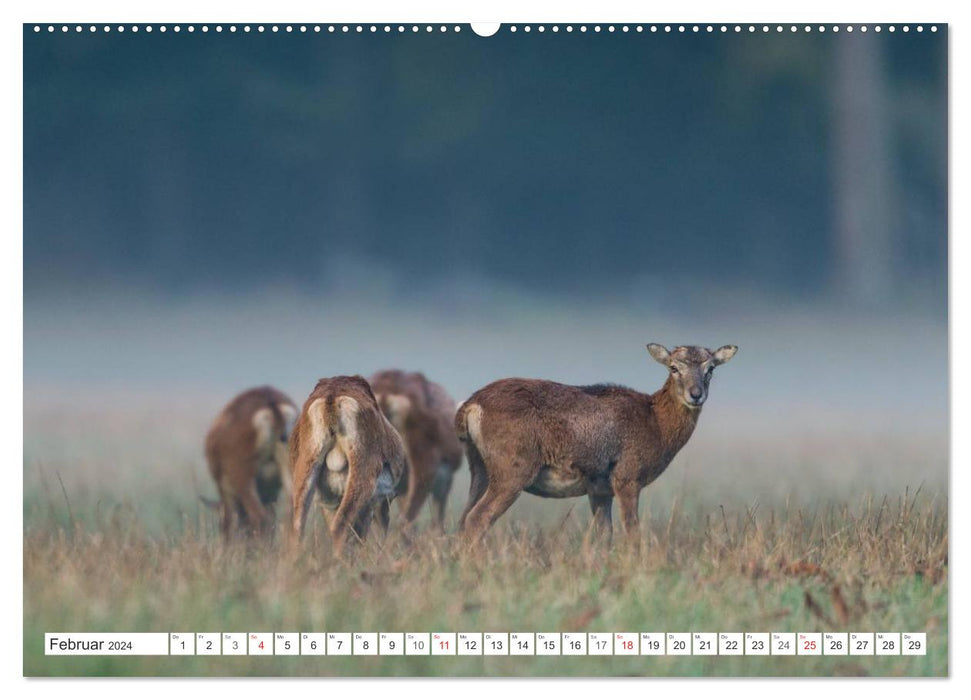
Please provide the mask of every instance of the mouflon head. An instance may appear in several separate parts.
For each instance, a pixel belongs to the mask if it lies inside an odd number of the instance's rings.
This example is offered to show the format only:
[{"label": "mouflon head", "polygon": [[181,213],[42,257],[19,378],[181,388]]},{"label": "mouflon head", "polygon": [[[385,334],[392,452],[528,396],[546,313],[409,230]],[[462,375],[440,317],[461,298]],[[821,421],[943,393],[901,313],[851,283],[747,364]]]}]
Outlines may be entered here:
[{"label": "mouflon head", "polygon": [[669,351],[663,345],[652,343],[647,345],[648,351],[657,362],[666,366],[670,375],[669,380],[672,384],[675,393],[685,406],[691,409],[699,409],[707,399],[709,386],[715,367],[725,363],[735,355],[738,349],[736,345],[725,345],[713,351],[701,346],[678,346]]}]

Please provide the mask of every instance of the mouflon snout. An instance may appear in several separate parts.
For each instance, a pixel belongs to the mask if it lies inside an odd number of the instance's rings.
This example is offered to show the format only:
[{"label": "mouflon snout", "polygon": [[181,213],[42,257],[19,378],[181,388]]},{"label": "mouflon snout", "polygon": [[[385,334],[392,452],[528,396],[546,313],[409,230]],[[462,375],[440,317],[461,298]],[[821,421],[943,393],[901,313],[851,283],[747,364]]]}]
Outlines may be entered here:
[{"label": "mouflon snout", "polygon": [[667,387],[674,392],[685,406],[692,409],[699,409],[707,399],[709,386],[716,367],[729,361],[736,353],[738,349],[736,345],[725,345],[714,351],[698,346],[678,346],[669,351],[663,345],[652,343],[647,345],[647,349],[655,361],[666,366],[669,371]]}]

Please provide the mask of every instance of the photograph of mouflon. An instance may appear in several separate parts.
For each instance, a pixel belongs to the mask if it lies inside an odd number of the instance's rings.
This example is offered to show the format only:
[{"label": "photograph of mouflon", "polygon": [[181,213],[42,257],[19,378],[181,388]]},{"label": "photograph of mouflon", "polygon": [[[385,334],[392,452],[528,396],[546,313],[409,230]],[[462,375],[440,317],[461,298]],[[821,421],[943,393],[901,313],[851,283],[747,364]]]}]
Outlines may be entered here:
[{"label": "photograph of mouflon", "polygon": [[405,450],[401,438],[382,412],[368,383],[363,377],[354,375],[321,379],[305,402],[290,439],[290,470],[293,482],[292,528],[295,542],[301,537],[314,495],[318,494],[326,512],[335,552],[342,553],[349,540],[362,540],[366,537],[372,517],[376,516],[386,532],[390,520],[390,501],[395,497],[398,482],[406,468]]},{"label": "photograph of mouflon", "polygon": [[729,344],[714,351],[699,346],[679,346],[670,351],[660,344],[648,344],[649,355],[669,369],[667,380],[659,391],[649,395],[618,385],[571,386],[544,380],[513,378],[498,380],[476,391],[456,412],[456,426],[460,441],[464,442],[471,474],[470,497],[459,522],[469,541],[477,541],[523,492],[549,498],[588,496],[593,515],[589,535],[611,538],[611,508],[616,496],[625,536],[635,544],[639,533],[638,502],[640,491],[657,478],[691,437],[706,399],[714,369],[734,357],[738,347]]},{"label": "photograph of mouflon", "polygon": [[428,379],[423,373],[390,369],[377,372],[369,380],[380,408],[402,437],[406,451],[408,467],[398,486],[403,516],[407,523],[414,522],[427,499],[431,496],[434,521],[439,530],[444,530],[445,510],[454,475],[462,460],[462,447],[455,433],[454,422],[456,403],[441,385]]},{"label": "photograph of mouflon", "polygon": [[218,488],[219,502],[202,499],[206,504],[219,508],[221,532],[228,538],[235,526],[247,532],[264,531],[274,523],[274,505],[282,488],[289,494],[289,475],[287,449],[289,435],[297,415],[296,404],[285,394],[269,385],[246,390],[231,400],[216,417],[205,439],[205,454],[209,470]]}]

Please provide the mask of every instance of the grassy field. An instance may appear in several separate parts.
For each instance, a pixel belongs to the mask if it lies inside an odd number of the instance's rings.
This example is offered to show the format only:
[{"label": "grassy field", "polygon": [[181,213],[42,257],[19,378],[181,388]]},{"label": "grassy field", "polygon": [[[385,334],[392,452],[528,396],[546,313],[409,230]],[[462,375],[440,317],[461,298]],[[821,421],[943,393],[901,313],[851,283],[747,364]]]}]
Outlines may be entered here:
[{"label": "grassy field", "polygon": [[[315,514],[301,555],[292,559],[271,543],[220,543],[213,513],[198,504],[197,494],[213,492],[198,454],[198,417],[151,411],[112,422],[98,415],[59,421],[59,431],[39,436],[40,415],[28,412],[25,424],[24,563],[24,674],[29,675],[328,675],[743,676],[862,675],[940,676],[948,673],[948,546],[945,448],[880,439],[869,442],[828,439],[766,447],[756,441],[711,440],[704,432],[642,496],[642,552],[627,551],[619,534],[611,551],[584,549],[583,536],[590,515],[585,499],[550,501],[524,495],[491,532],[483,548],[471,554],[452,536],[436,536],[423,528],[409,545],[394,529],[387,540],[371,539],[347,562],[334,561],[321,518]],[[52,631],[266,632],[387,631],[709,632],[926,631],[927,656],[845,657],[44,657],[43,634]],[[464,467],[450,501],[451,527],[464,501],[467,476]]]},{"label": "grassy field", "polygon": [[[701,508],[683,513],[675,502],[667,518],[655,517],[645,524],[645,548],[638,556],[617,545],[610,553],[583,549],[580,519],[571,513],[560,528],[499,526],[482,551],[469,554],[453,538],[422,534],[409,547],[397,536],[359,548],[352,564],[334,561],[320,521],[296,561],[267,543],[222,546],[207,518],[185,524],[178,536],[152,536],[143,531],[131,509],[117,508],[96,528],[33,528],[25,534],[25,673],[29,675],[224,675],[247,674],[344,675],[943,675],[947,673],[947,547],[945,502],[902,496],[888,502],[871,500],[814,511],[726,512]],[[44,631],[172,631],[927,631],[929,655],[913,657],[678,658],[674,657],[526,658],[309,657],[285,658],[45,658],[42,653]]]}]

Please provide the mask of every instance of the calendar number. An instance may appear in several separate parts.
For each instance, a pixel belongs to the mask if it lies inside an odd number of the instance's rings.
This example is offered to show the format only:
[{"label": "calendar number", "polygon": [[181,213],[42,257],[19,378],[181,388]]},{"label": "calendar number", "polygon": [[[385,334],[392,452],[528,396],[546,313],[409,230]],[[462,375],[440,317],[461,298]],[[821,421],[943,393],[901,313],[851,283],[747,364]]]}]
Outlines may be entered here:
[{"label": "calendar number", "polygon": [[[279,632],[258,633],[212,632],[187,633],[105,634],[99,648],[103,653],[154,654],[143,650],[150,647],[142,637],[157,637],[164,642],[164,655],[319,655],[411,656],[415,655],[482,656],[498,655],[547,656],[663,656],[877,656],[926,656],[928,647],[927,632],[628,632],[602,632],[458,632],[412,633],[395,632],[315,633]],[[44,641],[50,655],[67,649],[68,634],[47,633]]]}]

